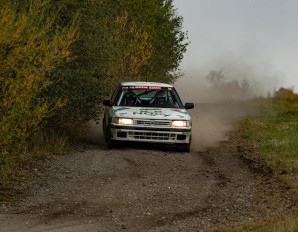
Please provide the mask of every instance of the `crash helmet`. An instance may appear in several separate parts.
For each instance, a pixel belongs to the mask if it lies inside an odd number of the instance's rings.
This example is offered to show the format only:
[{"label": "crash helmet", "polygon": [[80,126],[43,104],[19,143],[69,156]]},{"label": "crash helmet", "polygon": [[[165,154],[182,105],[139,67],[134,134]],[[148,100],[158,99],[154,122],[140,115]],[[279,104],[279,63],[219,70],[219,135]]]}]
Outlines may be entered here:
[{"label": "crash helmet", "polygon": [[155,96],[155,101],[157,105],[161,105],[165,104],[167,96],[167,95],[166,91],[163,91],[161,90],[157,92]]},{"label": "crash helmet", "polygon": [[129,92],[130,93],[127,93],[125,97],[126,97],[126,104],[129,105],[135,105],[136,100],[137,98],[133,93]]}]

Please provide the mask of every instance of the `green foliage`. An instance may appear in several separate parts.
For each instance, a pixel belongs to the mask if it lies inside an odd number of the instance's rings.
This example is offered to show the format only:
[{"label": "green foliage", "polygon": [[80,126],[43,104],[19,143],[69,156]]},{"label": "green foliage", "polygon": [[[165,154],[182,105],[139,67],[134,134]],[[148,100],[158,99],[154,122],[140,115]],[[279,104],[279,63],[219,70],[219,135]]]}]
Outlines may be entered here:
[{"label": "green foliage", "polygon": [[47,78],[47,74],[56,67],[66,62],[69,55],[69,46],[74,41],[76,30],[74,26],[74,22],[66,27],[53,29],[52,18],[47,16],[45,12],[48,8],[49,1],[33,1],[26,9],[19,9],[19,4],[8,1],[1,9],[0,14],[0,75],[0,147],[2,158],[2,163],[6,158],[5,156],[11,151],[20,152],[24,146],[33,135],[41,129],[44,119],[52,114],[55,110],[63,105],[63,101],[59,100],[52,104],[46,101],[41,102],[38,97],[42,90],[51,85],[53,83]]},{"label": "green foliage", "polygon": [[137,1],[133,0],[121,0],[115,1],[103,0],[104,4],[111,10],[112,15],[120,16],[118,12],[126,11],[128,15],[128,22],[136,23],[136,27],[146,32],[152,45],[153,52],[148,64],[144,66],[142,71],[143,79],[144,81],[147,74],[149,81],[174,82],[179,77],[178,68],[188,44],[184,42],[186,35],[182,30],[182,17],[178,16],[173,6],[173,0],[141,0]]},{"label": "green foliage", "polygon": [[[149,39],[147,32],[137,28],[136,23],[129,23],[128,18],[128,14],[125,10],[122,15],[116,17],[114,22],[112,22],[106,25],[106,30],[111,32],[107,41],[107,46],[110,47],[111,54],[110,58],[108,62],[108,75],[117,81],[144,81],[144,75],[142,72],[144,67],[148,66],[153,51],[151,42]],[[108,81],[113,83],[110,78]]]}]

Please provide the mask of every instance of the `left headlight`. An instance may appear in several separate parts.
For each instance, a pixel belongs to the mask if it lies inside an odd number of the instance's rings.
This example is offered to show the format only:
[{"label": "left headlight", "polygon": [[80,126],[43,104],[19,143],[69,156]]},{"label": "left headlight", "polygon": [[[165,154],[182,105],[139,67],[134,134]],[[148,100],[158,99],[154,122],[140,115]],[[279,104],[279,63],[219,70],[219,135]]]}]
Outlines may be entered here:
[{"label": "left headlight", "polygon": [[189,121],[175,120],[176,121],[172,121],[172,127],[189,127]]},{"label": "left headlight", "polygon": [[133,125],[134,123],[133,124],[133,119],[125,118],[113,118],[113,123],[121,125]]}]

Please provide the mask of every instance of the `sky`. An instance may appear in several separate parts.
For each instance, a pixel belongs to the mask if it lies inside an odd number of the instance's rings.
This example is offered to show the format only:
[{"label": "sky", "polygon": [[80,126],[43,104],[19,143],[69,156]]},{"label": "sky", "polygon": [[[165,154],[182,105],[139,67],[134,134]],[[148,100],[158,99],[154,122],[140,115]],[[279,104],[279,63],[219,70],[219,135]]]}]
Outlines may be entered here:
[{"label": "sky", "polygon": [[182,86],[186,83],[190,85],[200,84],[205,85],[206,76],[210,70],[222,71],[226,78],[233,80],[249,79],[260,93],[265,93],[281,87],[294,87],[296,93],[298,90],[298,0],[174,0],[174,5],[178,14],[183,17],[183,31],[188,31],[188,40],[191,43],[180,66],[185,76],[176,83]]}]

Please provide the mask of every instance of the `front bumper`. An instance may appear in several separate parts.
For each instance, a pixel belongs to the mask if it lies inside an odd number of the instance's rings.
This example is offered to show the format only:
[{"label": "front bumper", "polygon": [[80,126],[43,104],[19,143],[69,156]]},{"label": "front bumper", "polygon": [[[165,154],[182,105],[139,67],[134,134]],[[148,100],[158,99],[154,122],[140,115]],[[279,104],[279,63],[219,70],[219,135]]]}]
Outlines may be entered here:
[{"label": "front bumper", "polygon": [[125,141],[135,141],[144,142],[163,143],[174,144],[179,143],[183,144],[184,143],[190,143],[191,135],[191,129],[189,128],[182,129],[178,128],[149,128],[145,127],[123,126],[118,126],[112,125],[110,133],[112,140]]}]

